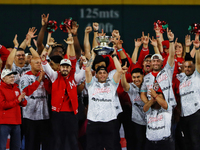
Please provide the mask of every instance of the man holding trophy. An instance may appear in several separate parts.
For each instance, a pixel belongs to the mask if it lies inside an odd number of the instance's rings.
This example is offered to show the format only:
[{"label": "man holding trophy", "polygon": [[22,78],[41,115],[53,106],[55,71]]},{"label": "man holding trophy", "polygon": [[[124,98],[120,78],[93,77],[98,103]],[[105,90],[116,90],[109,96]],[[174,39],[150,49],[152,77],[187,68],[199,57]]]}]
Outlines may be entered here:
[{"label": "man holding trophy", "polygon": [[[88,118],[87,133],[87,150],[92,150],[96,149],[97,150],[104,149],[114,150],[114,145],[115,131],[115,125],[117,120],[117,116],[121,107],[119,101],[116,97],[117,95],[116,91],[119,83],[122,72],[121,65],[118,60],[113,48],[107,46],[107,44],[111,41],[111,37],[107,36],[99,36],[96,40],[100,43],[92,52],[92,56],[87,65],[85,70],[86,76],[86,87],[88,88],[89,102],[87,120]],[[92,77],[91,68],[94,60],[96,54],[99,55],[104,55],[111,54],[113,60],[116,68],[114,75],[109,75],[105,64],[94,68],[95,68],[96,73],[95,77]]]}]

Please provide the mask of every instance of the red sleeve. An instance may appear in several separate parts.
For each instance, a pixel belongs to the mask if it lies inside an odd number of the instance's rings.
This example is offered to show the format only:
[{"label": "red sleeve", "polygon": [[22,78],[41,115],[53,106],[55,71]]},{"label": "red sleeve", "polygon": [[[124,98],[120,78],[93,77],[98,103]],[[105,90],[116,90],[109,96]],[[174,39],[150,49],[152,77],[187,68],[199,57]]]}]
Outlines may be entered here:
[{"label": "red sleeve", "polygon": [[66,53],[64,56],[64,59],[68,59],[68,57]]},{"label": "red sleeve", "polygon": [[169,54],[168,55],[167,54],[165,58],[162,59],[164,59],[163,62],[163,69],[164,67],[167,63],[168,58]]},{"label": "red sleeve", "polygon": [[[132,60],[131,59],[126,52],[124,48],[122,48],[123,51],[127,58],[129,62],[129,64],[132,64]],[[120,55],[118,51],[116,51],[119,59],[121,62],[121,58]]]},{"label": "red sleeve", "polygon": [[169,54],[167,54],[164,52],[161,53],[161,54],[164,60],[166,57],[168,57]]},{"label": "red sleeve", "polygon": [[144,48],[144,46],[140,52],[138,60],[136,64],[139,68],[143,68],[143,63],[145,56],[149,54],[149,48]]},{"label": "red sleeve", "polygon": [[27,104],[27,100],[25,98],[25,100],[20,102],[20,106],[25,107]]},{"label": "red sleeve", "polygon": [[41,83],[36,80],[35,82],[28,86],[23,89],[23,93],[24,91],[28,97],[29,96],[32,95],[35,90],[37,89],[40,84]]},{"label": "red sleeve", "polygon": [[0,50],[1,58],[3,62],[2,67],[2,69],[5,67],[6,61],[10,53],[10,51],[6,49],[7,48],[2,45],[0,45]]},{"label": "red sleeve", "polygon": [[18,101],[17,96],[14,100],[10,101],[7,101],[3,93],[2,92],[1,90],[0,92],[0,108],[1,106],[4,110],[13,108],[14,107],[19,104],[19,99]]}]

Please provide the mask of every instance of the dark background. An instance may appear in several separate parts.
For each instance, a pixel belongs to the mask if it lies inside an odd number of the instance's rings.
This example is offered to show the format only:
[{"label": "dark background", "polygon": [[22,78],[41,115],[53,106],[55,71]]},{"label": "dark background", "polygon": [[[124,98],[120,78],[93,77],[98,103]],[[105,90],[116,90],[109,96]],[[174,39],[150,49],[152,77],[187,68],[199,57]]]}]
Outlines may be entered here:
[{"label": "dark background", "polygon": [[[79,26],[78,35],[79,40],[81,44],[83,43],[84,33],[85,27],[93,22],[97,22],[101,23],[100,28],[104,28],[107,33],[107,35],[111,35],[111,31],[114,29],[118,29],[124,42],[123,46],[128,53],[131,54],[134,48],[134,39],[140,37],[143,30],[145,34],[150,33],[150,35],[155,37],[155,33],[153,29],[153,23],[159,19],[168,22],[169,28],[173,31],[179,42],[184,42],[185,35],[189,33],[188,28],[190,24],[200,22],[200,13],[199,15],[200,6],[182,6],[176,5],[172,6],[164,5],[159,6],[145,5],[79,5],[0,5],[0,9],[1,11],[0,15],[1,21],[0,28],[0,44],[13,46],[12,42],[15,34],[18,34],[19,43],[21,43],[25,37],[29,27],[36,27],[38,30],[36,34],[38,34],[41,27],[41,14],[45,13],[45,14],[49,13],[50,15],[49,20],[55,20],[59,23],[65,19],[71,17],[78,22]],[[52,35],[58,43],[64,43],[63,39],[67,37],[67,33],[62,32],[59,27]],[[91,44],[93,35],[94,34],[90,33],[90,38]],[[153,47],[149,44],[150,51],[153,52]],[[167,39],[165,32],[164,34],[164,38]],[[46,36],[45,41],[46,43]]]}]

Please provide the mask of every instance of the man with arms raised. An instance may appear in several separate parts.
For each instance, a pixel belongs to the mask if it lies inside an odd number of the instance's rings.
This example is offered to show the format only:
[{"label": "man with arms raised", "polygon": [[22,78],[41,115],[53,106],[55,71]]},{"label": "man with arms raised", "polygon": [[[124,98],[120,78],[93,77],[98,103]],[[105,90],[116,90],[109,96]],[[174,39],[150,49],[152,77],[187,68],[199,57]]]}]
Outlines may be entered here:
[{"label": "man with arms raised", "polygon": [[77,140],[78,132],[78,121],[77,117],[78,109],[77,88],[76,83],[78,83],[81,81],[85,74],[84,70],[79,72],[79,74],[75,74],[76,58],[73,42],[73,38],[71,34],[69,34],[69,37],[66,42],[67,42],[68,46],[69,54],[69,59],[62,59],[60,63],[60,71],[54,71],[47,62],[46,59],[46,55],[42,54],[42,65],[44,70],[50,79],[52,83],[51,102],[52,108],[52,117],[51,119],[53,136],[52,143],[52,150],[78,150],[78,144]]},{"label": "man with arms raised", "polygon": [[96,70],[96,76],[97,80],[96,80],[92,77],[91,68],[94,58],[94,51],[92,55],[92,56],[87,65],[86,70],[86,85],[88,89],[89,101],[88,113],[87,117],[88,121],[87,130],[87,150],[92,150],[96,149],[97,150],[104,149],[114,150],[114,139],[116,130],[115,129],[115,124],[117,117],[116,109],[114,104],[117,99],[115,97],[117,93],[116,92],[120,79],[121,73],[122,73],[121,66],[115,54],[112,55],[115,66],[117,70],[113,76],[113,77],[109,79],[108,76],[107,68],[104,66],[99,66]]}]

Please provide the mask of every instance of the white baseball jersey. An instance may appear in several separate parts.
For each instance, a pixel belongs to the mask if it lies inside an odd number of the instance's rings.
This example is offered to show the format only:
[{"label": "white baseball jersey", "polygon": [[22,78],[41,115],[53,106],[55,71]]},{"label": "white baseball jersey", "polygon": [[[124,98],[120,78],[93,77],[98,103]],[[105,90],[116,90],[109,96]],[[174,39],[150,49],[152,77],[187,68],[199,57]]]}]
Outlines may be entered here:
[{"label": "white baseball jersey", "polygon": [[[172,78],[174,67],[172,67],[167,63],[163,69],[157,74],[156,78],[157,82],[159,85],[164,95],[165,99],[169,105],[176,107],[176,102],[173,91],[172,86]],[[141,87],[141,92],[147,92],[147,97],[150,101],[151,97],[147,91],[151,89],[151,88],[153,89],[154,82],[155,78],[152,74],[151,72],[144,77],[142,86]]]},{"label": "white baseball jersey", "polygon": [[107,80],[105,83],[101,83],[97,81],[93,80],[95,79],[93,77],[92,80],[90,83],[86,83],[87,89],[88,89],[89,101],[88,111],[87,115],[87,119],[96,122],[98,121],[103,122],[107,122],[112,120],[117,119],[117,114],[114,101],[116,100],[115,95],[116,97],[117,92],[116,92],[118,85],[112,78],[112,80],[108,79]]},{"label": "white baseball jersey", "polygon": [[[48,99],[47,97],[47,93],[44,86],[44,82],[42,80],[39,85],[35,91],[32,92],[34,93],[29,96],[25,96],[25,98],[27,101],[27,106],[23,107],[23,118],[27,118],[31,120],[40,120],[49,119],[48,105],[47,103]],[[38,78],[39,76],[32,75],[28,74],[26,74],[21,77],[19,86],[21,93],[23,90],[23,89],[35,82]],[[32,90],[31,88],[30,90]]]},{"label": "white baseball jersey", "polygon": [[185,73],[180,73],[182,74],[177,75],[177,79],[178,78],[180,82],[179,89],[181,101],[181,115],[182,117],[191,115],[198,111],[200,108],[200,75],[198,71],[196,69],[193,74],[187,77]]},{"label": "white baseball jersey", "polygon": [[13,63],[12,68],[11,70],[14,71],[18,72],[17,73],[15,76],[15,83],[19,84],[20,80],[21,77],[27,72],[31,70],[31,68],[30,64],[28,65],[26,65],[23,67],[22,68],[15,65],[15,63]]},{"label": "white baseball jersey", "polygon": [[144,103],[141,99],[140,96],[139,89],[133,82],[128,84],[130,85],[129,91],[127,91],[128,94],[130,98],[132,105],[132,121],[138,124],[142,125],[146,125],[146,123],[145,116],[146,116],[143,110]]},{"label": "white baseball jersey", "polygon": [[161,107],[160,109],[156,109],[150,108],[149,109],[146,113],[147,121],[146,136],[148,140],[153,141],[159,141],[170,136],[171,134],[171,132],[172,108],[169,104],[168,106],[168,110],[166,110]]}]

